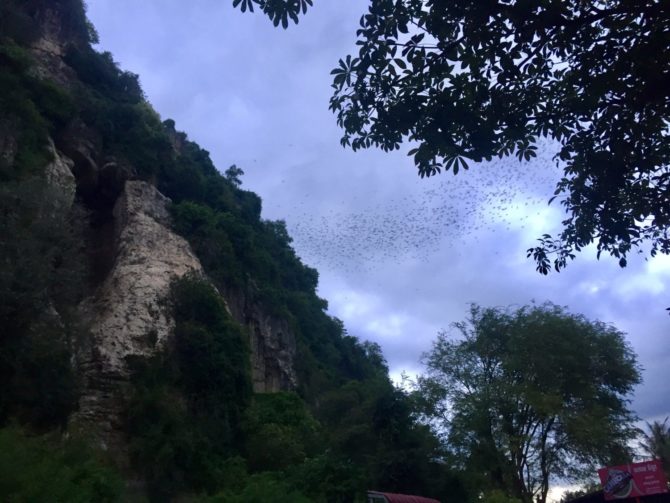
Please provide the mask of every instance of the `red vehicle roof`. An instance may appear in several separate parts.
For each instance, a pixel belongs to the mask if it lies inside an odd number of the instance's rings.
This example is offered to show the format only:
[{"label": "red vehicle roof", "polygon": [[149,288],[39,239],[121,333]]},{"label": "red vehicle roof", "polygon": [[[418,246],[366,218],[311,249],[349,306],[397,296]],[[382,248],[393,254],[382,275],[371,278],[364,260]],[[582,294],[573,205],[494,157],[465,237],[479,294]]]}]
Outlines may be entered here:
[{"label": "red vehicle roof", "polygon": [[412,495],[408,495],[392,493],[387,493],[375,491],[370,491],[367,493],[371,496],[381,496],[385,497],[388,503],[440,503],[439,501],[434,499],[418,496]]}]

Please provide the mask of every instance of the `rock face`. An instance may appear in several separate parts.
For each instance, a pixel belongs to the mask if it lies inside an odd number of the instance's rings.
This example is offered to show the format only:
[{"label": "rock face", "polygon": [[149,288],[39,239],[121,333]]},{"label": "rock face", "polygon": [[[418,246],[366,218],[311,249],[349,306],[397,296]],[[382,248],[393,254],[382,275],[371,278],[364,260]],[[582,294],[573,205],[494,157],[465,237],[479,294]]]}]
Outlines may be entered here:
[{"label": "rock face", "polygon": [[294,362],[296,350],[295,338],[286,321],[266,314],[259,306],[252,306],[245,324],[249,330],[252,361],[252,376],[254,393],[286,391],[295,389],[297,382],[294,367]]},{"label": "rock face", "polygon": [[81,33],[74,29],[68,20],[72,16],[57,2],[44,2],[35,13],[41,30],[39,36],[33,43],[31,49],[37,64],[32,70],[38,77],[50,79],[67,88],[76,78],[75,74],[70,67],[64,63],[63,58],[69,46],[85,47],[86,42]]},{"label": "rock face", "polygon": [[114,208],[116,255],[112,269],[92,297],[83,302],[82,311],[89,324],[91,335],[90,345],[82,352],[80,367],[83,372],[84,384],[79,410],[74,419],[75,424],[99,435],[105,445],[114,443],[122,427],[120,413],[123,409],[124,391],[129,379],[128,356],[149,356],[164,345],[170,334],[174,323],[166,303],[171,280],[190,272],[202,273],[202,267],[185,240],[171,231],[169,227],[168,199],[146,182],[128,181]]},{"label": "rock face", "polygon": [[[104,447],[123,452],[122,415],[130,375],[128,357],[148,357],[164,346],[173,331],[174,323],[167,301],[171,280],[189,273],[205,274],[186,240],[171,231],[167,205],[169,200],[148,183],[139,181],[126,181],[124,189],[114,206],[113,215],[115,254],[112,267],[93,295],[82,303],[81,309],[92,336],[81,352],[79,366],[83,375],[83,391],[78,410],[71,424],[96,436]],[[254,392],[274,392],[294,389],[297,383],[294,367],[296,349],[294,336],[287,321],[267,313],[261,304],[249,300],[249,295],[227,294],[227,304],[234,319],[247,328],[250,338],[252,376]]]},{"label": "rock face", "polygon": [[227,303],[235,320],[247,328],[250,339],[252,379],[254,392],[263,393],[294,390],[297,385],[297,377],[295,371],[296,344],[294,335],[287,321],[271,314],[260,303],[252,301],[249,295],[245,295],[238,292],[224,292]]},{"label": "rock face", "polygon": [[77,185],[75,177],[72,172],[74,162],[68,157],[57,151],[53,142],[50,138],[49,143],[49,149],[53,159],[45,168],[45,173],[48,183],[60,192],[68,209],[74,202]]}]

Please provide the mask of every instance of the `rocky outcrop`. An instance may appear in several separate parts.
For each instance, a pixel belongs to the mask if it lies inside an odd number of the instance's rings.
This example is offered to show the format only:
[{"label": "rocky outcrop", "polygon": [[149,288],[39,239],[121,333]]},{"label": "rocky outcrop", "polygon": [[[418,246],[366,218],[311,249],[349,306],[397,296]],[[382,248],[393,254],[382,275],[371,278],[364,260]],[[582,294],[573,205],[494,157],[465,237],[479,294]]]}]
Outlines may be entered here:
[{"label": "rocky outcrop", "polygon": [[68,124],[66,128],[59,135],[58,142],[66,155],[72,159],[74,164],[72,169],[77,181],[79,193],[86,198],[91,194],[96,194],[99,184],[99,169],[97,161],[98,154],[102,149],[102,139],[99,134],[92,130],[80,120],[74,120]]},{"label": "rocky outcrop", "polygon": [[59,192],[66,207],[71,207],[74,201],[77,186],[75,177],[72,171],[74,164],[72,160],[57,150],[52,140],[49,138],[49,150],[53,160],[45,167],[45,173],[48,183]]},{"label": "rocky outcrop", "polygon": [[266,314],[260,306],[256,305],[251,307],[246,320],[246,325],[249,331],[252,360],[252,378],[254,391],[263,393],[270,392],[287,391],[295,389],[297,382],[294,366],[296,351],[295,337],[286,321]]},{"label": "rocky outcrop", "polygon": [[69,46],[86,47],[87,41],[82,33],[81,27],[76,28],[74,12],[63,7],[59,2],[51,0],[40,4],[35,13],[40,30],[39,36],[31,45],[31,51],[35,59],[36,65],[31,69],[37,77],[49,79],[68,89],[76,79],[75,73],[63,60]]},{"label": "rocky outcrop", "polygon": [[84,381],[79,410],[72,423],[97,435],[108,447],[118,441],[122,425],[121,413],[123,409],[125,388],[129,380],[128,358],[135,356],[150,356],[163,346],[171,333],[174,323],[166,302],[172,280],[190,272],[202,273],[202,267],[185,240],[170,230],[167,204],[169,200],[148,183],[139,181],[128,181],[114,208],[114,220],[116,251],[113,267],[92,297],[84,301],[81,307],[89,326],[91,338],[81,355],[80,365]]},{"label": "rocky outcrop", "polygon": [[164,120],[163,124],[175,154],[181,153],[187,141],[187,136],[186,134],[175,129],[175,124],[174,120],[169,119],[165,121]]},{"label": "rocky outcrop", "polygon": [[237,290],[223,292],[232,315],[237,322],[246,327],[250,338],[252,380],[254,392],[263,393],[294,390],[297,385],[297,378],[295,370],[296,346],[295,337],[287,321],[268,312],[261,303],[254,301],[252,292],[244,293]]},{"label": "rocky outcrop", "polygon": [[[167,207],[169,200],[148,183],[139,181],[128,181],[113,210],[115,254],[113,266],[93,295],[82,303],[81,309],[90,331],[90,339],[81,351],[79,365],[84,380],[79,409],[71,424],[96,436],[104,447],[123,451],[123,412],[130,376],[129,357],[148,357],[164,346],[175,325],[167,302],[171,280],[191,272],[204,274],[200,263],[185,240],[172,232]],[[253,387],[255,392],[272,392],[295,389],[297,383],[294,365],[296,350],[295,339],[287,321],[268,313],[260,303],[251,301],[249,295],[227,294],[227,304],[234,319],[247,328],[250,338]]]}]

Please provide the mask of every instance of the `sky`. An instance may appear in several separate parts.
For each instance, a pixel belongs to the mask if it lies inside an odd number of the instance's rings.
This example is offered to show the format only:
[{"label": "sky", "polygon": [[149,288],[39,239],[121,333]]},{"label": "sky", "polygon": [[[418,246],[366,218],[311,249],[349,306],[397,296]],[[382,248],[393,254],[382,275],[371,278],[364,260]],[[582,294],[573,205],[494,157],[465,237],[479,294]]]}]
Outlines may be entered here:
[{"label": "sky", "polygon": [[471,166],[469,171],[419,179],[406,145],[397,153],[370,150],[354,152],[339,145],[341,133],[329,108],[331,73],[339,59],[356,52],[355,33],[367,0],[318,1],[298,25],[285,30],[274,27],[264,16],[244,14],[232,8],[232,0],[88,0],[88,13],[100,36],[98,49],[110,51],[123,69],[139,74],[146,96],[163,119],[175,119],[177,127],[207,150],[221,172],[234,163],[244,170],[243,187],[262,196],[263,218],[286,221],[297,255],[320,274],[319,294],[329,302],[329,313],[343,321],[350,334],[381,344],[393,377],[421,372],[421,358],[439,332],[464,319],[472,302],[488,307],[518,306],[549,301],[592,319],[609,323],[626,333],[643,369],[643,385],[637,386],[631,407],[647,422],[670,415],[670,319],[665,308],[670,306],[670,257],[632,257],[624,270],[611,258],[596,259],[594,249],[586,249],[563,272],[541,276],[525,253],[542,233],[559,231],[562,211],[558,204],[547,205],[560,172],[552,160],[556,145],[544,143],[538,159],[523,164],[512,158]]}]

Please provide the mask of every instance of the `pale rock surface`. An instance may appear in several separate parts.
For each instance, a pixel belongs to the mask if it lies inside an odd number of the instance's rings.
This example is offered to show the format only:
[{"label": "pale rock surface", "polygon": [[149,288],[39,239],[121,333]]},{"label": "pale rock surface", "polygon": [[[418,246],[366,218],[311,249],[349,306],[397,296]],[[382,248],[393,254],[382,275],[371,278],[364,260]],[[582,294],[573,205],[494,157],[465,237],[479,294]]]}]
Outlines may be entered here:
[{"label": "pale rock surface", "polygon": [[71,207],[74,201],[77,186],[75,177],[72,171],[74,163],[71,159],[59,152],[57,150],[52,140],[49,138],[49,149],[53,159],[45,168],[45,173],[48,183],[59,192],[63,199],[64,203],[67,208]]},{"label": "pale rock surface", "polygon": [[175,324],[166,304],[172,280],[191,272],[203,274],[202,267],[186,240],[172,232],[169,226],[168,199],[147,182],[128,181],[114,208],[114,222],[116,234],[116,258],[111,271],[93,296],[82,303],[82,312],[90,324],[91,339],[89,347],[83,351],[80,364],[84,379],[84,387],[79,409],[72,423],[93,433],[104,441],[105,447],[114,444],[121,431],[125,388],[129,381],[128,357],[149,357],[164,345]]}]

